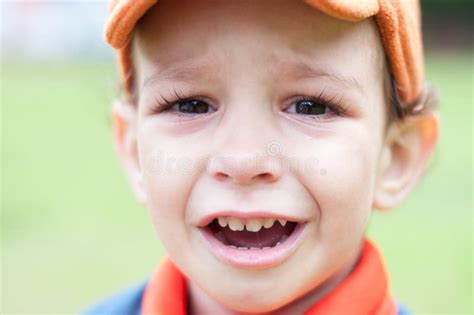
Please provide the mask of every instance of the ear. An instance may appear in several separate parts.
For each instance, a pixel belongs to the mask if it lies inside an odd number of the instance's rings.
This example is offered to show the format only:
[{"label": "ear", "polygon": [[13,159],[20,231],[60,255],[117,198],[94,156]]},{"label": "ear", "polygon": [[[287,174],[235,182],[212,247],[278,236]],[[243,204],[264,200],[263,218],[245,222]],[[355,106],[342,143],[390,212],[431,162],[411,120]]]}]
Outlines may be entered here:
[{"label": "ear", "polygon": [[426,169],[429,159],[435,148],[438,140],[440,124],[438,114],[435,112],[416,117],[408,117],[403,121],[399,123],[393,123],[389,128],[380,159],[380,166],[378,178],[373,201],[373,207],[380,210],[391,209],[398,206],[408,195],[417,184]]},{"label": "ear", "polygon": [[116,101],[112,104],[111,111],[111,116],[113,124],[115,150],[123,167],[134,194],[140,204],[146,207],[146,194],[144,190],[142,172],[139,161],[137,143],[137,110],[132,104],[124,101]]}]

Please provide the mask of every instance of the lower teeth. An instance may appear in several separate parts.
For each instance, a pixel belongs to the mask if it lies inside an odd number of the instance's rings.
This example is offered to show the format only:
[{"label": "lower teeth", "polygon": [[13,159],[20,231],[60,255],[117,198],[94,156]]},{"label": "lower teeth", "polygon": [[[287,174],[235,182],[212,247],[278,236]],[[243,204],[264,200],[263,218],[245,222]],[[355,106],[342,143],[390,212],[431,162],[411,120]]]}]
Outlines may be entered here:
[{"label": "lower teeth", "polygon": [[232,248],[242,250],[247,250],[264,249],[262,250],[270,249],[277,246],[281,245],[288,237],[287,235],[283,235],[280,241],[279,241],[272,247],[265,247],[261,248],[257,247],[239,247],[234,245],[224,244]]}]

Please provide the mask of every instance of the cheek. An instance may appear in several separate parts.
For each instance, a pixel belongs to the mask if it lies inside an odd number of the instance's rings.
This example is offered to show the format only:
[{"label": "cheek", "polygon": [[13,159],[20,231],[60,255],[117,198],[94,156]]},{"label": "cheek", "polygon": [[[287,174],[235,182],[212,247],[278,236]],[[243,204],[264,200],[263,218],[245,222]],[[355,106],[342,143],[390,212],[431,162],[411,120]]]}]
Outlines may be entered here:
[{"label": "cheek", "polygon": [[[195,179],[197,156],[193,155],[194,151],[191,144],[182,144],[179,139],[173,139],[164,136],[153,128],[148,128],[144,126],[138,142],[138,151],[140,159],[140,163],[144,177],[143,183],[148,203],[148,207],[157,235],[169,253],[174,248],[181,248],[176,244],[187,244],[186,239],[189,235],[185,227],[185,210]],[[183,148],[190,148],[184,152]]]},{"label": "cheek", "polygon": [[318,231],[318,238],[333,244],[342,240],[352,241],[358,241],[363,234],[370,213],[375,179],[375,171],[377,162],[376,147],[377,140],[370,136],[372,132],[364,128],[351,128],[351,137],[347,137],[347,133],[339,135],[335,134],[326,139],[314,139],[312,143],[306,146],[314,149],[312,154],[318,158],[319,173],[315,174],[302,173],[302,181],[308,188],[318,204],[321,216]]}]

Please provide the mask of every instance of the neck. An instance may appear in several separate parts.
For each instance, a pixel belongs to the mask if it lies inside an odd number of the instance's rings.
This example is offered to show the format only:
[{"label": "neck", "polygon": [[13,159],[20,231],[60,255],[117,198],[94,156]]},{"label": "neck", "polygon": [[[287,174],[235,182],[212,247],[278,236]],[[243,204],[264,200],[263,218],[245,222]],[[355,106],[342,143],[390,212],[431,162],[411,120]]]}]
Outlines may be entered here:
[{"label": "neck", "polygon": [[[288,304],[285,305],[273,311],[257,313],[252,313],[252,315],[285,315],[302,314],[313,305],[322,299],[345,279],[351,272],[353,270],[359,259],[360,251],[355,255],[357,256],[352,257],[347,264],[335,274],[312,290]],[[194,315],[216,314],[229,315],[246,315],[251,313],[245,313],[232,310],[224,306],[213,299],[197,285],[189,280],[187,289],[188,303],[187,301],[188,309],[187,314]]]}]

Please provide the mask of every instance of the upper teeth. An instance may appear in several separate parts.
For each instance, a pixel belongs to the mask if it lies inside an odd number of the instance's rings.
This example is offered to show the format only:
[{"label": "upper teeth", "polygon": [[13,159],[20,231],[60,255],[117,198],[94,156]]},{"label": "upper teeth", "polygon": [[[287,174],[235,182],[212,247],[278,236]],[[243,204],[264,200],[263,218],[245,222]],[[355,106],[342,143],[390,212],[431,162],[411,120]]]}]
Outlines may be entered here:
[{"label": "upper teeth", "polygon": [[[223,227],[229,226],[232,231],[243,231],[245,227],[246,231],[256,232],[260,231],[262,227],[263,227],[268,229],[272,227],[276,220],[271,218],[255,218],[244,220],[238,218],[232,217],[218,217],[217,219],[220,226]],[[282,226],[286,225],[287,221],[282,219],[277,219]]]}]

